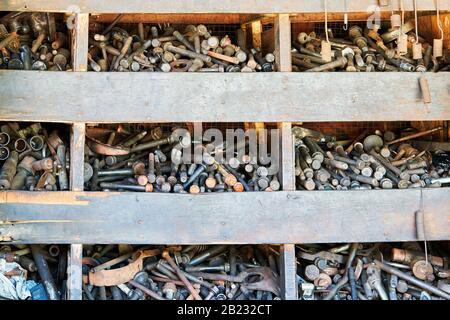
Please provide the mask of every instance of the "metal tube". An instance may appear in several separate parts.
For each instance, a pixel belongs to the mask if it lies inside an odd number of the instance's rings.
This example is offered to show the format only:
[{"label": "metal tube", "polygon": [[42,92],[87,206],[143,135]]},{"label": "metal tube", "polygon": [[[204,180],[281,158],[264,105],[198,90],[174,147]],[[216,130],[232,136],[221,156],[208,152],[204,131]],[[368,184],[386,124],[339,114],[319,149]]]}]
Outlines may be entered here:
[{"label": "metal tube", "polygon": [[227,249],[227,246],[223,245],[217,245],[201,253],[195,257],[192,258],[189,263],[189,266],[195,266],[201,263],[210,257],[214,256],[218,254]]},{"label": "metal tube", "polygon": [[227,264],[223,264],[225,265],[213,266],[186,266],[185,269],[186,272],[218,272],[220,271],[227,272],[228,269],[229,271],[229,265]]},{"label": "metal tube", "polygon": [[127,169],[106,170],[99,170],[97,175],[99,176],[97,177],[114,176],[123,176],[127,175],[131,176],[135,174],[134,173],[133,169],[129,168],[125,168]]},{"label": "metal tube", "polygon": [[173,136],[169,136],[169,137],[162,139],[156,140],[141,144],[136,146],[130,150],[130,153],[134,153],[140,151],[150,149],[156,147],[160,145],[166,144],[170,144],[175,142],[175,138]]},{"label": "metal tube", "polygon": [[417,133],[394,140],[387,142],[387,145],[390,145],[405,141],[410,140],[415,138],[425,136],[434,133],[443,129],[442,127],[438,127],[433,129]]},{"label": "metal tube", "polygon": [[41,251],[41,245],[30,245],[31,251],[41,279],[48,294],[50,300],[61,300],[53,278],[49,269],[49,267],[45,258]]},{"label": "metal tube", "polygon": [[374,260],[375,264],[382,270],[388,273],[393,274],[404,280],[408,281],[424,290],[428,291],[432,293],[445,299],[450,300],[450,294],[447,293],[414,277],[409,275],[394,268],[378,260]]},{"label": "metal tube", "polygon": [[128,283],[139,289],[144,292],[144,293],[157,300],[166,300],[166,299],[139,283],[134,280],[130,280]]}]

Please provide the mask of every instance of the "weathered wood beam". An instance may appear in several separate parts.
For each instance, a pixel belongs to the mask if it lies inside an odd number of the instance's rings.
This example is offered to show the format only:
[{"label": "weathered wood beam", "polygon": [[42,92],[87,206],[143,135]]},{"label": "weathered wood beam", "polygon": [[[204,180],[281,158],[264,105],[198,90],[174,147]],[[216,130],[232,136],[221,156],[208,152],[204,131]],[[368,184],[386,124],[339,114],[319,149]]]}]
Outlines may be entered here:
[{"label": "weathered wood beam", "polygon": [[88,46],[89,28],[89,14],[75,14],[74,23],[72,31],[72,51],[73,71],[87,71],[88,60],[87,56],[89,45]]},{"label": "weathered wood beam", "polygon": [[448,240],[450,227],[450,188],[418,190],[335,191],[294,191],[233,193],[196,195],[149,193],[67,192],[14,192],[8,191],[0,193],[0,239],[20,243],[91,243],[206,244],[214,243],[237,244],[279,243],[283,244],[306,243],[408,241],[417,241],[415,212],[421,207],[420,195],[423,194],[424,222],[427,240]]},{"label": "weathered wood beam", "polygon": [[288,191],[294,191],[296,187],[295,184],[294,159],[295,152],[294,148],[294,144],[292,132],[292,124],[288,122],[282,122],[284,123],[279,123],[278,127],[280,131],[280,149],[281,157],[280,161],[281,167],[281,183],[283,190]]},{"label": "weathered wood beam", "polygon": [[82,244],[71,244],[68,258],[68,267],[67,271],[68,275],[67,284],[67,300],[82,300]]},{"label": "weathered wood beam", "polygon": [[297,271],[297,267],[295,249],[295,244],[285,244],[280,247],[280,258],[281,264],[280,268],[281,272],[280,276],[281,280],[281,290],[283,293],[283,299],[288,300],[298,300],[298,291],[296,277]]},{"label": "weathered wood beam", "polygon": [[426,73],[433,101],[427,106],[423,105],[419,84],[422,73],[379,72],[369,73],[255,73],[243,74],[239,73],[213,74],[187,73],[172,74],[158,73],[125,73],[0,71],[0,120],[17,121],[78,122],[202,122],[263,122],[368,121],[407,121],[450,120],[450,79],[447,72]]},{"label": "weathered wood beam", "polygon": [[[83,191],[84,183],[84,157],[85,135],[85,123],[74,123],[71,130],[70,147],[70,187],[72,191]],[[70,245],[68,264],[68,279],[67,284],[68,300],[82,300],[82,244],[76,244],[78,243]]]},{"label": "weathered wood beam", "polygon": [[291,28],[290,19],[288,14],[279,14],[275,19],[274,27],[275,39],[275,53],[276,69],[281,72],[292,72],[291,49]]},{"label": "weathered wood beam", "polygon": [[[5,0],[0,3],[0,11],[39,11],[62,12],[70,12],[77,11],[81,13],[143,13],[147,12],[164,13],[283,13],[306,12],[323,12],[323,1],[300,0],[295,1],[289,0],[275,0],[277,1],[257,0],[236,1],[234,0],[194,0],[176,1],[168,2],[164,0],[145,0],[127,1],[123,0],[105,1],[77,0],[61,0],[57,1],[39,0]],[[360,0],[358,1],[348,1],[348,11],[353,12],[362,12],[366,11],[368,7],[378,4],[378,0]],[[344,1],[340,0],[328,0],[328,12],[342,12],[345,10]],[[435,0],[417,0],[417,5],[419,10],[435,10]],[[450,10],[450,0],[439,0],[441,10]],[[404,1],[404,6],[405,10],[413,10],[413,1]],[[381,10],[386,11],[392,10],[388,7],[381,7]],[[398,7],[398,2],[394,1],[394,7]]]},{"label": "weathered wood beam", "polygon": [[84,158],[85,136],[85,123],[74,123],[72,127],[70,146],[70,183],[70,187],[72,191],[83,191],[84,181]]}]

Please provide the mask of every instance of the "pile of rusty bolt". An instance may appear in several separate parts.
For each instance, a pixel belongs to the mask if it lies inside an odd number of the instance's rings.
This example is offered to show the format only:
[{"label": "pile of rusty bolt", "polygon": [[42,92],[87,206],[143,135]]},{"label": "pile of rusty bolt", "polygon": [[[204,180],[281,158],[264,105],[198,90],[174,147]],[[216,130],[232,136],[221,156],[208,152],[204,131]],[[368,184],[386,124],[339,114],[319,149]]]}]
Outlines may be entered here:
[{"label": "pile of rusty bolt", "polygon": [[69,186],[68,172],[69,166],[69,149],[59,135],[57,130],[52,130],[49,135],[47,131],[40,123],[27,124],[12,122],[0,125],[0,190],[16,190],[45,191],[68,190]]},{"label": "pile of rusty bolt", "polygon": [[360,244],[356,243],[339,245],[299,245],[297,253],[297,283],[299,291],[299,299],[308,300],[450,300],[450,270],[448,264],[449,255],[448,248],[443,248],[441,243],[428,242],[429,249],[427,258],[424,249],[418,242],[408,242],[400,245],[386,243],[370,244]]},{"label": "pile of rusty bolt", "polygon": [[[341,144],[335,141],[328,141],[324,145],[314,138],[300,135],[294,136],[295,142],[295,174],[297,178],[297,188],[303,190],[355,190],[378,189],[435,188],[450,183],[450,175],[448,169],[432,161],[433,155],[426,150],[421,151],[413,147],[409,140],[437,133],[443,129],[439,127],[433,129],[412,134],[397,138],[394,132],[388,130],[383,134],[378,130],[373,134],[366,135],[366,130],[346,148]],[[293,131],[302,131],[301,127],[294,127]]]},{"label": "pile of rusty bolt", "polygon": [[308,33],[300,32],[292,44],[292,55],[293,71],[306,71],[310,72],[333,71],[361,72],[382,71],[404,71],[408,72],[441,71],[450,71],[449,57],[450,51],[445,52],[444,57],[433,57],[433,46],[419,36],[419,41],[422,45],[422,53],[419,59],[414,59],[412,52],[412,47],[416,40],[413,21],[408,21],[404,26],[403,30],[407,35],[407,52],[401,52],[397,51],[396,43],[399,34],[398,29],[389,29],[384,33],[380,35],[377,28],[363,30],[357,25],[350,27],[348,39],[334,38],[329,29],[329,39],[331,46],[332,61],[325,61],[321,53],[322,42],[324,38],[318,38],[315,32]]},{"label": "pile of rusty bolt", "polygon": [[273,53],[268,53],[264,56],[255,48],[248,50],[233,44],[231,38],[227,35],[221,38],[212,35],[205,25],[187,25],[184,30],[177,30],[172,26],[168,24],[153,26],[138,23],[133,31],[129,32],[116,26],[110,27],[101,34],[97,33],[91,34],[89,41],[90,46],[88,54],[90,69],[94,71],[119,71],[199,72],[273,72],[275,57]]},{"label": "pile of rusty bolt", "polygon": [[[0,265],[4,266],[9,263],[15,263],[16,265],[6,269],[11,269],[2,274],[14,284],[16,277],[24,277],[27,281],[31,280],[40,285],[30,289],[31,295],[30,300],[57,300],[64,299],[66,292],[66,278],[68,262],[67,246],[54,245],[5,245],[0,247]],[[21,292],[24,288],[17,288]]]},{"label": "pile of rusty bolt", "polygon": [[[210,145],[195,143],[187,136],[178,138],[158,127],[137,132],[129,132],[121,125],[115,130],[104,129],[107,134],[102,143],[98,140],[89,138],[89,130],[87,142],[87,160],[85,164],[85,180],[86,190],[154,192],[172,193],[190,193],[194,194],[211,192],[277,191],[281,189],[280,183],[276,174],[271,175],[268,166],[257,164],[261,162],[245,154],[239,160],[236,156],[228,159],[224,156],[222,163],[217,162],[217,152],[226,152],[217,145],[214,149],[216,153],[210,152]],[[183,163],[181,148],[187,148],[192,145],[193,154],[199,149],[198,155],[190,159],[188,164]],[[129,152],[124,155],[112,155],[122,151],[126,147]],[[94,132],[98,132],[101,128],[93,128]]]},{"label": "pile of rusty bolt", "polygon": [[70,60],[71,56],[69,39],[66,26],[62,22],[61,24],[55,23],[55,18],[53,13],[32,13],[20,12],[18,13],[12,13],[0,19],[0,68],[5,68],[19,70],[37,70],[64,71],[70,68]]},{"label": "pile of rusty bolt", "polygon": [[84,251],[83,264],[83,299],[92,300],[253,300],[280,300],[280,293],[278,248],[266,245],[227,246],[223,245],[207,246],[199,245],[166,247],[160,246],[154,247],[150,246],[108,245],[104,246],[94,245],[92,246],[83,246]]}]

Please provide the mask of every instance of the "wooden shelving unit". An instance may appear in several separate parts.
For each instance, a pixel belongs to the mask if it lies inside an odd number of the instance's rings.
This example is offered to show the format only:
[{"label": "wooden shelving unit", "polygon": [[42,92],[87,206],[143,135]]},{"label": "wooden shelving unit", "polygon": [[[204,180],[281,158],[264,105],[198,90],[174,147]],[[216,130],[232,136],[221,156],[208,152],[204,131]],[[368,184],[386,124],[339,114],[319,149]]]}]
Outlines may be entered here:
[{"label": "wooden shelving unit", "polygon": [[[71,192],[38,193],[9,191],[0,193],[0,242],[21,243],[71,243],[68,273],[69,299],[81,299],[81,274],[82,244],[94,243],[205,244],[278,243],[283,264],[282,281],[283,294],[286,299],[297,299],[295,243],[399,241],[419,240],[415,230],[416,213],[420,208],[422,198],[428,240],[450,240],[450,189],[356,191],[338,192],[311,192],[295,191],[294,152],[291,130],[291,122],[362,121],[417,121],[450,119],[450,79],[447,73],[425,73],[431,88],[432,103],[425,107],[421,98],[417,73],[291,73],[291,19],[323,12],[323,3],[319,1],[232,1],[117,1],[7,1],[0,2],[0,11],[42,11],[74,13],[76,26],[73,32],[73,72],[48,72],[0,71],[0,121],[38,121],[67,123],[72,125],[71,146]],[[281,132],[281,179],[284,191],[268,193],[243,193],[192,195],[83,192],[83,168],[85,131],[86,123],[151,122],[277,122]],[[274,20],[275,48],[279,72],[250,74],[102,73],[87,72],[88,25],[90,13],[123,13],[206,13],[217,14],[250,13],[257,17],[267,16]],[[377,0],[349,1],[348,12],[365,13],[368,6],[377,4]],[[344,1],[329,1],[328,12],[344,13]],[[417,0],[419,10],[435,10],[435,0]],[[450,0],[440,1],[440,10],[450,10]],[[412,3],[407,2],[404,9],[412,10]],[[201,96],[194,94],[199,87],[203,89]],[[167,85],[184,90],[167,90]],[[118,211],[125,205],[127,210]],[[390,7],[380,10],[390,11]]]}]

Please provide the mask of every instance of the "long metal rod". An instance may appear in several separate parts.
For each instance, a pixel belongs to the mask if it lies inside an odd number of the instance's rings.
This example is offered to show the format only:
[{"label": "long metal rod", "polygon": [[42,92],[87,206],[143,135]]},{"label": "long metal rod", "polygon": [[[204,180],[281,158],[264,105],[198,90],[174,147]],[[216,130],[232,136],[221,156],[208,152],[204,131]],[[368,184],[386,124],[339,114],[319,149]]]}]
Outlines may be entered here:
[{"label": "long metal rod", "polygon": [[432,293],[445,299],[450,300],[450,295],[443,291],[435,287],[415,278],[388,265],[378,260],[374,260],[375,264],[382,270],[389,273],[393,274],[404,280],[408,281],[424,290],[428,291]]},{"label": "long metal rod", "polygon": [[135,281],[134,280],[130,280],[128,283],[141,290],[146,294],[153,298],[157,300],[167,300],[156,293],[152,291],[146,287]]},{"label": "long metal rod", "polygon": [[413,139],[419,137],[425,136],[431,134],[435,132],[440,131],[444,128],[440,127],[436,127],[438,128],[431,129],[426,131],[420,132],[410,135],[388,142],[387,145],[390,145],[405,141]]},{"label": "long metal rod", "polygon": [[39,275],[41,279],[48,294],[50,300],[60,300],[60,296],[57,289],[52,275],[49,269],[48,263],[45,259],[44,255],[42,254],[40,245],[30,245],[31,249],[34,260],[38,270]]}]

